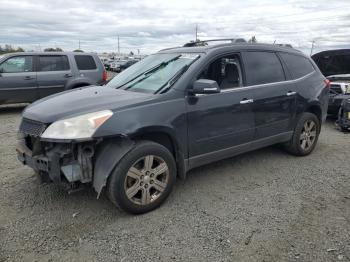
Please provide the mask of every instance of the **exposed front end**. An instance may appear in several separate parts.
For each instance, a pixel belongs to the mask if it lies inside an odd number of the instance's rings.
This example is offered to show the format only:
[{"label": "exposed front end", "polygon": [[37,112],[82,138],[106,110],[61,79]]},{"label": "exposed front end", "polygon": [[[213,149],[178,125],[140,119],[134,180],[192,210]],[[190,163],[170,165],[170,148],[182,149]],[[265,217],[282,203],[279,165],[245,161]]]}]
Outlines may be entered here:
[{"label": "exposed front end", "polygon": [[19,138],[16,150],[18,158],[22,164],[27,165],[32,168],[46,181],[52,181],[63,186],[68,189],[74,189],[81,184],[89,183],[92,181],[93,173],[93,159],[95,152],[95,147],[98,142],[93,140],[82,142],[60,142],[44,141],[41,137],[49,125],[42,123],[27,119],[24,118],[21,123],[19,131]]}]

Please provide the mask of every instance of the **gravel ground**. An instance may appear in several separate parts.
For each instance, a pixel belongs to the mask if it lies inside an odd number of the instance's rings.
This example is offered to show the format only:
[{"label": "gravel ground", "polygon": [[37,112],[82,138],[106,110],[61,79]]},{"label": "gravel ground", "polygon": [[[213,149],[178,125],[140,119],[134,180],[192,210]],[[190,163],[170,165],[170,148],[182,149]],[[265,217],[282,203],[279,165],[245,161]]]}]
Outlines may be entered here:
[{"label": "gravel ground", "polygon": [[174,192],[160,208],[148,214],[133,216],[119,211],[104,197],[98,200],[92,189],[69,195],[54,185],[40,185],[31,169],[23,166],[16,160],[15,151],[16,130],[19,124],[21,108],[1,107],[0,112],[0,150],[1,154],[0,197],[0,261],[224,261],[350,261],[350,135],[339,132],[330,121],[326,123],[315,151],[309,156],[302,158],[290,156],[277,147],[270,147],[199,168],[190,172],[186,181],[177,181]]}]

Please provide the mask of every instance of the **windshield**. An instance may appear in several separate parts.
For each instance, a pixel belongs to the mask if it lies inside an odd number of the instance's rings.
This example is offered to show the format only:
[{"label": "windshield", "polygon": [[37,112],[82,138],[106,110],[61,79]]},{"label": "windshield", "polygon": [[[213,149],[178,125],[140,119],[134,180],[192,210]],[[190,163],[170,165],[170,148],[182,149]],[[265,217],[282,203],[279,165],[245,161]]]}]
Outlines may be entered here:
[{"label": "windshield", "polygon": [[180,75],[188,69],[188,67],[200,56],[197,54],[188,53],[184,54],[157,54],[151,55],[130,67],[112,79],[107,85],[109,87],[141,92],[152,93],[164,92],[177,80]]}]

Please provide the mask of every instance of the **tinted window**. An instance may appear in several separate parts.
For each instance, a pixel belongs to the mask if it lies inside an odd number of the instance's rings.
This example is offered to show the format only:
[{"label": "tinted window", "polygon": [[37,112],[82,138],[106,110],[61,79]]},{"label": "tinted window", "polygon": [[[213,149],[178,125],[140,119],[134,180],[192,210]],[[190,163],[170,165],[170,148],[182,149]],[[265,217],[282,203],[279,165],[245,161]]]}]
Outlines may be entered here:
[{"label": "tinted window", "polygon": [[241,68],[239,59],[237,55],[230,55],[218,59],[208,65],[199,75],[196,79],[207,79],[214,80],[217,82],[221,89],[229,89],[241,86],[242,82],[241,72]]},{"label": "tinted window", "polygon": [[270,83],[284,81],[285,77],[283,69],[279,59],[275,53],[269,52],[244,52],[244,58],[245,70],[247,78],[247,85],[254,85]]},{"label": "tinted window", "polygon": [[75,57],[75,61],[76,59],[77,66],[79,70],[92,70],[97,68],[94,60],[92,56],[86,55],[78,55],[76,56]]},{"label": "tinted window", "polygon": [[32,56],[17,56],[8,59],[0,65],[0,71],[4,73],[12,73],[27,72],[31,72],[33,68],[33,60]]},{"label": "tinted window", "polygon": [[291,73],[294,79],[300,78],[314,71],[314,68],[310,61],[306,58],[305,57],[291,54],[284,53],[280,53],[281,56],[287,67]]},{"label": "tinted window", "polygon": [[38,71],[60,71],[69,70],[69,65],[68,60],[66,56],[39,56],[39,67]]}]

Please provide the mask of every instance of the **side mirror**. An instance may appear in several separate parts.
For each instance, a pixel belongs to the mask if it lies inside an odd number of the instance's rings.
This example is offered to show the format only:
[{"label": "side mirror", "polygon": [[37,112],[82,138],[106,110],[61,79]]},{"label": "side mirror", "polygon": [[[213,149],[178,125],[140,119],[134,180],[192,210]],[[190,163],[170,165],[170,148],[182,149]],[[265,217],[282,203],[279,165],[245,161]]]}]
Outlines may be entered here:
[{"label": "side mirror", "polygon": [[207,79],[199,79],[194,82],[193,87],[191,91],[194,94],[209,94],[220,93],[220,88],[217,83],[216,81]]}]

